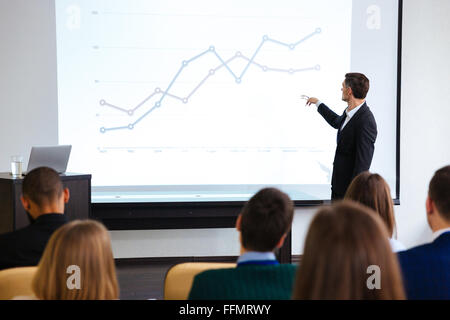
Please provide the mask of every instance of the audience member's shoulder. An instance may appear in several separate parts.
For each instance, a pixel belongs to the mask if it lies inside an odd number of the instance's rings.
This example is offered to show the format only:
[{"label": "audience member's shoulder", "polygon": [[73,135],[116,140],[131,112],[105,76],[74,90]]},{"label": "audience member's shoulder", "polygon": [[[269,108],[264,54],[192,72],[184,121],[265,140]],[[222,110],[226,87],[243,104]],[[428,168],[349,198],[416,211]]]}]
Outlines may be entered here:
[{"label": "audience member's shoulder", "polygon": [[206,279],[210,278],[219,277],[224,276],[222,275],[232,274],[236,272],[236,268],[222,268],[220,269],[216,269],[206,270],[198,274],[197,274],[195,278],[202,279]]},{"label": "audience member's shoulder", "polygon": [[439,235],[435,240],[436,241],[441,242],[445,242],[447,244],[450,240],[450,230],[446,230],[446,231]]},{"label": "audience member's shoulder", "polygon": [[293,270],[297,270],[297,266],[299,265],[291,263],[287,263],[286,264],[282,264],[278,265],[280,266],[287,269]]},{"label": "audience member's shoulder", "polygon": [[[38,233],[40,229],[44,230],[48,228],[54,229],[57,228],[68,222],[67,217],[63,214],[53,214],[49,215],[42,215],[43,219],[43,223],[33,223],[19,229],[6,233],[0,234],[0,241],[12,241],[16,239],[24,237],[28,237],[32,233],[38,231]],[[49,221],[44,220],[45,219]]]},{"label": "audience member's shoulder", "polygon": [[443,243],[444,245],[445,246],[450,245],[450,232],[445,232],[431,242],[420,245],[417,246],[403,252],[401,253],[404,254],[415,254],[426,253],[431,251],[435,249],[439,250],[442,246]]},{"label": "audience member's shoulder", "polygon": [[16,239],[19,238],[28,233],[29,227],[29,226],[22,228],[17,230],[1,234],[0,235],[0,242],[3,243],[9,242],[10,243]]},{"label": "audience member's shoulder", "polygon": [[413,257],[417,257],[416,258],[424,256],[430,253],[433,247],[433,243],[431,242],[432,243],[427,243],[410,248],[410,249],[398,252],[398,257],[399,255],[400,260]]},{"label": "audience member's shoulder", "polygon": [[222,280],[228,277],[239,277],[249,273],[253,274],[257,273],[274,272],[282,272],[295,273],[297,269],[297,264],[278,264],[276,265],[247,265],[239,267],[233,268],[228,268],[207,270],[197,274],[195,278],[199,280],[208,280],[214,278],[220,279]]},{"label": "audience member's shoulder", "polygon": [[296,273],[297,269],[297,265],[293,264],[286,264],[264,265],[253,265],[245,265],[234,269],[234,271],[229,271],[229,273],[237,274],[241,277],[246,277],[247,275],[254,276],[258,275],[261,276],[270,274],[274,273],[275,274],[280,274],[291,275]]},{"label": "audience member's shoulder", "polygon": [[4,233],[0,234],[0,242],[3,242],[7,240],[8,238],[9,240],[10,234],[12,232],[6,232],[8,233]]},{"label": "audience member's shoulder", "polygon": [[288,263],[285,263],[276,265],[273,266],[274,270],[279,270],[282,272],[294,272],[294,274],[297,270],[297,264]]}]

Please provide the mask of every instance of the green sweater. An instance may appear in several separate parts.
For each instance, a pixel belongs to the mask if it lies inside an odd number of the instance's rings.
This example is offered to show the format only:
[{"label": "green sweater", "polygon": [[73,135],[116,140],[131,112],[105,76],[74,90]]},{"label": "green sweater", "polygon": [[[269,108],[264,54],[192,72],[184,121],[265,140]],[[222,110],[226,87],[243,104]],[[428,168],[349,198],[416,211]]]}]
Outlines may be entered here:
[{"label": "green sweater", "polygon": [[297,268],[296,265],[290,264],[266,265],[243,265],[236,268],[208,270],[197,275],[194,280],[189,296],[189,300],[287,300],[291,298],[294,281]]}]

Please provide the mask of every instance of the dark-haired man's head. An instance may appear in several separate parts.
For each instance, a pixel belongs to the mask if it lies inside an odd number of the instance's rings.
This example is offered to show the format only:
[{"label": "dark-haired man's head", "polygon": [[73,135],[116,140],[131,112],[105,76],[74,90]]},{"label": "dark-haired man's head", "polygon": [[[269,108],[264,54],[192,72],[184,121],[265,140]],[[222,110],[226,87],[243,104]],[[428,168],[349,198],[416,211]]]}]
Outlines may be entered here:
[{"label": "dark-haired man's head", "polygon": [[256,193],[245,205],[238,218],[236,224],[236,229],[240,232],[241,248],[241,253],[248,251],[267,252],[272,251],[282,246],[286,235],[290,229],[292,224],[294,208],[293,203],[288,195],[275,188],[265,188]]},{"label": "dark-haired man's head", "polygon": [[361,100],[365,99],[369,90],[370,85],[369,80],[364,74],[360,73],[348,73],[345,75],[345,79],[342,85],[342,100],[348,102],[352,99]]},{"label": "dark-haired man's head", "polygon": [[46,167],[39,167],[29,172],[23,180],[21,201],[25,209],[33,220],[44,214],[53,213],[64,213],[64,204],[68,202],[69,198],[69,190],[64,188],[58,173],[53,169]]},{"label": "dark-haired man's head", "polygon": [[442,168],[436,171],[429,185],[428,196],[426,202],[427,219],[430,226],[433,231],[434,232],[438,230],[450,227],[450,165]]}]

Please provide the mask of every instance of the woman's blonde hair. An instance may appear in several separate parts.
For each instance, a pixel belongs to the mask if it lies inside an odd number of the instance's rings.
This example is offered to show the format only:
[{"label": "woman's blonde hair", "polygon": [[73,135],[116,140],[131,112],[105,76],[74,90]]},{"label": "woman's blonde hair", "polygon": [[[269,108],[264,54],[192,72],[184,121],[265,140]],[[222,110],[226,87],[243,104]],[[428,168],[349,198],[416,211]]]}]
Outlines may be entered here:
[{"label": "woman's blonde hair", "polygon": [[[119,291],[109,233],[101,223],[91,220],[77,220],[66,224],[57,230],[50,239],[45,249],[32,283],[33,291],[38,299],[49,300],[82,300],[119,299]],[[73,270],[71,266],[76,266],[80,277],[80,288],[72,288],[69,283]]]}]

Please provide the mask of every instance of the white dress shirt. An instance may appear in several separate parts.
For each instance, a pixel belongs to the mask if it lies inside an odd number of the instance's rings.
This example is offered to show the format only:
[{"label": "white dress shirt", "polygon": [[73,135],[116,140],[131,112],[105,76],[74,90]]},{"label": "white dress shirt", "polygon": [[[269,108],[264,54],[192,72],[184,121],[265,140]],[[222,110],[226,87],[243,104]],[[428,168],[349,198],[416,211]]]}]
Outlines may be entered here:
[{"label": "white dress shirt", "polygon": [[344,123],[340,129],[341,130],[343,129],[350,120],[361,107],[365,102],[364,100],[364,102],[356,107],[350,111],[348,111],[348,107],[345,112],[346,112],[347,116],[344,122]]},{"label": "white dress shirt", "polygon": [[389,239],[389,240],[392,250],[394,253],[406,250],[406,248],[401,242],[396,239],[392,238]]}]

